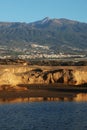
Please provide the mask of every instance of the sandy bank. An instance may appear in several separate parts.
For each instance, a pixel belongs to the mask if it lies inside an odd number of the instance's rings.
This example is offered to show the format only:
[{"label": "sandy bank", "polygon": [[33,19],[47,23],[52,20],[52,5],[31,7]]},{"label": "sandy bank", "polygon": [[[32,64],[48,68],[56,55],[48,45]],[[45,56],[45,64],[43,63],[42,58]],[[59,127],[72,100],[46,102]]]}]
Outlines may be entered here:
[{"label": "sandy bank", "polygon": [[87,87],[86,86],[87,82],[87,66],[39,66],[35,65],[31,66],[15,65],[0,65],[0,90],[8,90],[12,89],[19,90],[26,90],[30,84],[31,85],[36,84],[36,85],[41,84],[46,84],[48,86],[50,84],[58,84],[67,85],[65,86],[73,85],[78,86],[78,85]]}]

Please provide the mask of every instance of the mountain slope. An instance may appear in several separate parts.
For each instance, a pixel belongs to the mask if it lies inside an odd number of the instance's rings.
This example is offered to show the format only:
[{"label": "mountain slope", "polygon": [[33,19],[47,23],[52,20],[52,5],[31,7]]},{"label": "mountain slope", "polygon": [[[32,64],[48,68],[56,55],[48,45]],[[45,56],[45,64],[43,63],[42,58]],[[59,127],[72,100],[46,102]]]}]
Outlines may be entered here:
[{"label": "mountain slope", "polygon": [[6,45],[9,47],[18,47],[22,48],[26,45],[30,45],[30,44],[34,43],[42,45],[47,45],[51,48],[59,51],[59,50],[68,51],[76,51],[82,50],[86,51],[87,47],[87,23],[81,23],[79,22],[66,19],[51,19],[47,17],[42,20],[36,22],[30,23],[18,23],[0,22],[0,45]]}]

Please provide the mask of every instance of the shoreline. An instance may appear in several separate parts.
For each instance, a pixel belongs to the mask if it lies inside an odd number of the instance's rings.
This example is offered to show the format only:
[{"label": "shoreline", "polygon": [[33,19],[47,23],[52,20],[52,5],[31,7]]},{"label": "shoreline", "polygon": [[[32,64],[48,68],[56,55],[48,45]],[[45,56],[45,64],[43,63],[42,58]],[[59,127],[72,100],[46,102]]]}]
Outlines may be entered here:
[{"label": "shoreline", "polygon": [[[2,90],[0,92],[0,103],[12,103],[16,102],[14,103],[21,102],[29,102],[44,101],[75,101],[81,99],[79,100],[83,100],[83,96],[86,95],[86,98],[84,98],[84,102],[87,98],[87,89],[85,88],[81,88],[79,89],[78,87],[78,89],[74,87],[71,88],[67,87],[63,88],[65,87],[57,87],[57,88],[52,87],[50,88],[31,88],[28,90],[20,90],[22,91],[18,90],[20,91],[14,90],[8,90],[10,91],[4,90],[6,91]],[[75,99],[77,98],[79,94],[81,94],[79,98],[80,99]]]},{"label": "shoreline", "polygon": [[[24,100],[24,98],[27,98],[27,100],[31,98],[41,98],[41,100],[48,100],[48,98],[57,98],[60,100],[73,100],[77,95],[81,93],[84,94],[84,93],[87,94],[87,66],[47,66],[29,65],[0,65],[1,72],[0,73],[0,100],[7,101],[11,99],[14,99],[19,98]],[[87,97],[86,98],[87,100]]]},{"label": "shoreline", "polygon": [[[63,94],[67,95],[67,96],[71,94],[86,93],[87,93],[87,87],[81,87],[79,84],[78,86],[74,85],[60,84],[21,84],[17,86],[21,89],[12,89],[0,90],[0,98],[2,98],[6,97],[4,98],[21,97],[19,96],[23,97],[27,97],[25,96],[32,97],[42,97],[40,96],[45,97],[56,97],[62,93]],[[24,89],[25,88],[27,89]]]}]

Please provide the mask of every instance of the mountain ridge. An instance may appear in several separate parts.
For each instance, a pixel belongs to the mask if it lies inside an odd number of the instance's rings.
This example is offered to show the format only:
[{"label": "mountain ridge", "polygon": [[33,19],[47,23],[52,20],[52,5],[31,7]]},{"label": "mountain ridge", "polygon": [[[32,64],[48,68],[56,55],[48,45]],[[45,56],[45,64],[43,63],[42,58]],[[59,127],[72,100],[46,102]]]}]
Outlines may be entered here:
[{"label": "mountain ridge", "polygon": [[[53,49],[55,49],[56,52],[58,52],[61,50],[63,50],[63,52],[70,51],[74,52],[72,51],[77,48],[77,50],[81,50],[87,51],[87,23],[83,23],[78,21],[71,20],[63,18],[58,19],[54,18],[55,19],[49,19],[51,18],[47,17],[43,19],[35,22],[30,23],[12,22],[0,22],[0,45],[6,45],[10,47],[15,46],[13,47],[17,47],[19,46],[20,48],[24,46],[26,43],[26,45],[30,45],[30,44],[34,43],[42,45],[46,45]],[[70,49],[71,48],[73,49]]]}]

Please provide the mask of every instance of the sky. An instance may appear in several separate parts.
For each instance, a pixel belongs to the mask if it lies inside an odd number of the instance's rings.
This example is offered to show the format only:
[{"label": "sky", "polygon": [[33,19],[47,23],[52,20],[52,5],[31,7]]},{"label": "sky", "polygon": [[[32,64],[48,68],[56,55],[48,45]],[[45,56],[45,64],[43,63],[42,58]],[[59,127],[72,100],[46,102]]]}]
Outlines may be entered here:
[{"label": "sky", "polygon": [[64,18],[78,21],[87,23],[87,0],[0,0],[0,21],[9,22],[26,22],[28,23],[40,20],[46,17],[55,18],[59,19],[60,18]]}]

